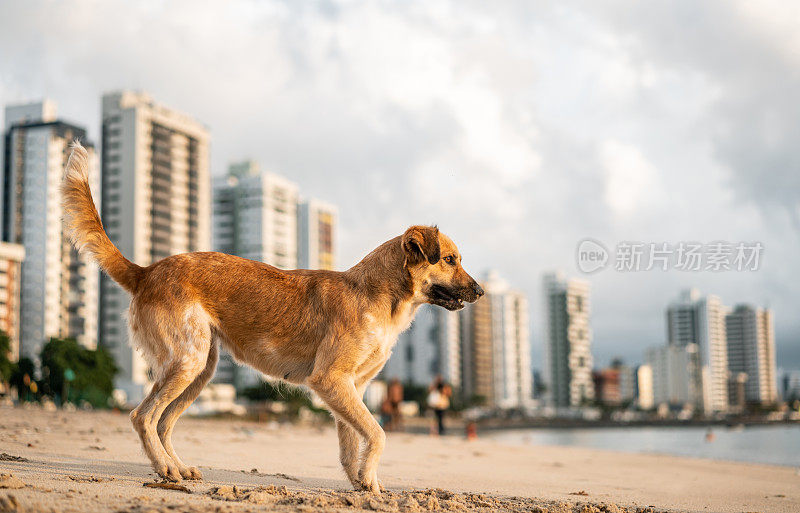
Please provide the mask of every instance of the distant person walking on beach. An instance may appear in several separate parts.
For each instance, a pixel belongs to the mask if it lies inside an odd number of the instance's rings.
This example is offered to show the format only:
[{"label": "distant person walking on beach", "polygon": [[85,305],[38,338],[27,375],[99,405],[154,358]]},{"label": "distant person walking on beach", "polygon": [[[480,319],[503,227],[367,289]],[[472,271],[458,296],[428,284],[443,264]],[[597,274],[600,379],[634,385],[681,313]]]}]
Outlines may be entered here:
[{"label": "distant person walking on beach", "polygon": [[380,408],[380,418],[379,422],[384,431],[391,431],[392,408],[387,394],[381,403]]},{"label": "distant person walking on beach", "polygon": [[400,430],[402,426],[402,422],[400,412],[400,405],[404,398],[404,391],[403,386],[397,378],[393,378],[387,388],[387,399],[389,412],[389,422],[387,428],[392,431]]},{"label": "distant person walking on beach", "polygon": [[437,435],[444,435],[445,431],[444,422],[444,417],[447,410],[450,406],[450,398],[452,394],[452,390],[450,386],[445,383],[441,376],[437,376],[429,389],[427,400],[427,404],[434,411],[436,423],[434,427]]}]

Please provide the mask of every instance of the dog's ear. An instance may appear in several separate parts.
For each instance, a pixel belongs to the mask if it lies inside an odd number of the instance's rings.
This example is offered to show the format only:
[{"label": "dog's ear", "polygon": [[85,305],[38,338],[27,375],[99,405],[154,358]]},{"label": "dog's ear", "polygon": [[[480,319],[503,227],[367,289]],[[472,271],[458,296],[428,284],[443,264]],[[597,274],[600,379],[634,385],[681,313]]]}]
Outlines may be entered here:
[{"label": "dog's ear", "polygon": [[440,253],[439,234],[438,227],[422,226],[412,226],[406,231],[402,237],[402,246],[410,264],[415,265],[426,260],[431,264],[437,263],[440,259]]}]

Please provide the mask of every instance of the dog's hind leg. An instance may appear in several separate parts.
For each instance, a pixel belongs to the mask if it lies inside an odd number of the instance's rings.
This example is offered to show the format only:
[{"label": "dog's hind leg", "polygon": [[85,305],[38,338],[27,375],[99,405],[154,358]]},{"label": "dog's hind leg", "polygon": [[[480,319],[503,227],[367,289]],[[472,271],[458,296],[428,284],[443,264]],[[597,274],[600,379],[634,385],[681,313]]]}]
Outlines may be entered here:
[{"label": "dog's hind leg", "polygon": [[155,382],[149,394],[139,406],[131,412],[131,420],[141,440],[146,454],[150,460],[155,471],[160,477],[176,481],[181,480],[181,474],[177,464],[166,451],[157,434],[156,423],[167,406],[185,390],[202,370],[202,366],[186,366],[183,362],[177,361],[167,366],[163,373],[163,377]]},{"label": "dog's hind leg", "polygon": [[[356,388],[352,376],[344,375],[330,375],[326,373],[310,376],[307,383],[314,390],[336,416],[337,422],[344,421],[362,437],[366,442],[360,470],[357,477],[356,486],[373,492],[377,494],[381,491],[376,472],[378,462],[385,446],[385,434],[364,403]],[[344,449],[348,462],[353,446],[353,437],[345,430],[340,432],[340,444],[343,438],[346,445]],[[343,448],[340,446],[340,455]]]},{"label": "dog's hind leg", "polygon": [[157,424],[166,408],[188,388],[206,367],[211,346],[211,332],[209,324],[200,317],[188,312],[183,321],[182,332],[177,337],[173,331],[153,329],[149,330],[149,336],[160,335],[158,343],[170,349],[171,357],[157,373],[158,377],[150,392],[141,404],[131,412],[131,420],[142,442],[145,451],[156,473],[163,478],[178,481],[182,478],[178,465],[166,451],[157,433]]},{"label": "dog's hind leg", "polygon": [[219,342],[215,340],[211,344],[206,364],[203,370],[177,398],[171,402],[162,415],[157,426],[157,432],[163,446],[167,453],[178,466],[181,476],[186,479],[202,479],[202,474],[197,467],[190,467],[184,464],[176,453],[172,444],[172,434],[175,424],[182,413],[190,406],[213,376],[216,369],[219,354],[218,350]]}]

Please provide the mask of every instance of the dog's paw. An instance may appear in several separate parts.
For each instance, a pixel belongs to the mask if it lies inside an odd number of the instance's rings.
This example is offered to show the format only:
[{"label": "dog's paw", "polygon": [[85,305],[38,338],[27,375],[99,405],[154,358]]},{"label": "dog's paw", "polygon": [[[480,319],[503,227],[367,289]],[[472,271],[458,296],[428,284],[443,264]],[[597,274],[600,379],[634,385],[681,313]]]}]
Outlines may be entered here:
[{"label": "dog's paw", "polygon": [[202,480],[203,476],[202,472],[196,467],[190,467],[184,466],[180,468],[180,473],[183,478],[189,480]]},{"label": "dog's paw", "polygon": [[378,479],[376,473],[372,473],[371,476],[362,477],[361,481],[359,482],[359,486],[360,490],[366,491],[370,492],[374,494],[379,494],[385,491],[385,489]]},{"label": "dog's paw", "polygon": [[382,488],[379,483],[377,484],[360,483],[355,489],[358,491],[365,491],[377,495],[381,494]]},{"label": "dog's paw", "polygon": [[179,482],[182,478],[180,470],[178,466],[172,463],[166,463],[154,465],[154,469],[158,476],[167,481]]}]

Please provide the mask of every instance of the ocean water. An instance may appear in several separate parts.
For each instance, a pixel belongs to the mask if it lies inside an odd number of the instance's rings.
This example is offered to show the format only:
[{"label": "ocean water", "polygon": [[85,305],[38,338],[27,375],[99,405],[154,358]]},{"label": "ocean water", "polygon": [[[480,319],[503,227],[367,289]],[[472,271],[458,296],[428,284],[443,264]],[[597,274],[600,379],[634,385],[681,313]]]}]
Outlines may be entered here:
[{"label": "ocean water", "polygon": [[706,441],[706,434],[709,428],[703,427],[640,427],[541,429],[513,430],[482,433],[482,437],[496,440],[502,443],[517,444],[575,446],[627,452],[668,454],[673,455],[800,467],[800,425],[779,425],[730,428],[720,427],[710,428],[715,438],[710,442]]}]

